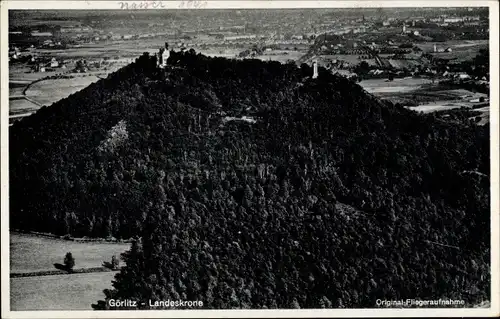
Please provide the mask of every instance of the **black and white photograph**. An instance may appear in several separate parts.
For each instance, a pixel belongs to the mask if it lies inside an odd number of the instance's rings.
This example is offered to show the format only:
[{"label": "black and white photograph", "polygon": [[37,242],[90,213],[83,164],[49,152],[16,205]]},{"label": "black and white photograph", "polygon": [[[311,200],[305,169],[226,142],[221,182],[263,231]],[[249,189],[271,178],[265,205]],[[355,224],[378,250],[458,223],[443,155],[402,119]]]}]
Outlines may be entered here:
[{"label": "black and white photograph", "polygon": [[3,1],[2,11],[2,318],[97,318],[114,316],[175,317],[182,311],[193,317],[249,316],[273,317],[282,309],[287,316],[345,316],[351,311],[371,310],[364,315],[410,316],[435,313],[448,316],[499,315],[498,238],[498,3],[493,1],[402,3],[392,7],[390,1],[364,3],[324,1],[314,5],[278,2],[188,1]]}]

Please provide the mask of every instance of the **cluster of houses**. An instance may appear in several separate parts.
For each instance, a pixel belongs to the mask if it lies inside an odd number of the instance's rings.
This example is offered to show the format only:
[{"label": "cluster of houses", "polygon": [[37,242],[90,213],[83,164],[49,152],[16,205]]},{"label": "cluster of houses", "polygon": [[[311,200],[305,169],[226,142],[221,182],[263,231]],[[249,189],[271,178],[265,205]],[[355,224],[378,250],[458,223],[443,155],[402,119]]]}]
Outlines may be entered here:
[{"label": "cluster of houses", "polygon": [[451,47],[443,48],[438,48],[436,43],[435,45],[434,43],[433,48],[433,52],[435,53],[452,52],[452,48]]},{"label": "cluster of houses", "polygon": [[59,47],[63,47],[63,43],[62,45],[61,41],[54,41],[50,39],[48,39],[44,41],[43,40],[42,47],[48,47],[52,48]]},{"label": "cluster of houses", "polygon": [[443,77],[451,79],[464,80],[472,80],[477,81],[478,84],[487,84],[489,83],[487,77],[485,76],[480,77],[476,76],[472,76],[464,72],[455,72],[445,71],[439,75]]},{"label": "cluster of houses", "polygon": [[16,46],[9,48],[8,54],[9,58],[9,61],[13,60],[17,60],[22,54],[21,49],[18,47],[14,47]]},{"label": "cluster of houses", "polygon": [[486,76],[476,77],[460,70],[460,67],[455,67],[444,65],[435,65],[424,56],[421,52],[402,55],[398,54],[382,58],[376,55],[360,55],[357,63],[336,58],[334,56],[320,55],[317,58],[322,66],[328,69],[333,73],[338,73],[348,77],[358,77],[361,75],[355,73],[356,68],[362,61],[366,62],[368,69],[362,73],[362,78],[387,78],[390,80],[397,77],[418,76],[427,76],[436,79],[450,80],[463,83],[470,82],[476,85],[488,85],[488,80]]},{"label": "cluster of houses", "polygon": [[53,71],[57,68],[66,69],[66,65],[59,62],[56,58],[52,58],[49,62],[40,62],[37,57],[32,57],[31,59],[31,63],[32,65],[31,70],[34,72],[46,72]]},{"label": "cluster of houses", "polygon": [[[441,26],[447,26],[451,24],[479,25],[481,18],[477,15],[455,16],[443,15],[438,16],[430,18],[422,17],[414,17],[403,20],[403,23],[407,23],[413,27],[414,27],[419,23],[433,23],[437,24]],[[387,27],[393,26],[397,24],[401,23],[401,20],[393,17],[390,17],[382,21],[382,26]]]},{"label": "cluster of houses", "polygon": [[23,62],[27,62],[31,67],[31,72],[47,72],[56,68],[61,68],[66,69],[66,64],[62,63],[55,58],[54,57],[50,59],[37,57],[32,51],[33,47],[27,48],[22,50],[18,47],[14,46],[9,49],[8,54],[9,58],[9,62],[14,62],[18,61]]}]

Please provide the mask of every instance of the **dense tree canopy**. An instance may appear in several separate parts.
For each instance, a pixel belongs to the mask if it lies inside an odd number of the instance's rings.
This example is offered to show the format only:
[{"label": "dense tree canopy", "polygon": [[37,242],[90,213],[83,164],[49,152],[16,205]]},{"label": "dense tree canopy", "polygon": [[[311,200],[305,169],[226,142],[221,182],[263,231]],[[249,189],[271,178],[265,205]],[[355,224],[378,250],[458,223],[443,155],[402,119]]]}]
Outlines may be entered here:
[{"label": "dense tree canopy", "polygon": [[320,67],[318,79],[311,79],[312,67],[253,60],[238,61],[186,53],[171,53],[169,70],[157,70],[155,58],[144,53],[135,63],[13,125],[10,132],[11,228],[45,231],[63,235],[124,238],[141,237],[126,255],[112,290],[106,290],[106,298],[203,300],[208,308],[374,307],[376,299],[453,298],[475,302],[489,297],[489,126],[477,126],[466,118],[451,122],[437,115],[421,115],[376,99],[355,84]]}]

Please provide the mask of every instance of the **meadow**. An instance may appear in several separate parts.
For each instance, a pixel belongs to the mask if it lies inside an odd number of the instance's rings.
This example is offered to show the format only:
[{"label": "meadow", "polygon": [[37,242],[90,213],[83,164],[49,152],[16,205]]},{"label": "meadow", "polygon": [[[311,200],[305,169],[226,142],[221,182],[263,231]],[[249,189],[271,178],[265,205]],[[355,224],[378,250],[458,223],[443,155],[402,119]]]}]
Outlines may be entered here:
[{"label": "meadow", "polygon": [[274,50],[276,51],[266,52],[262,55],[258,56],[257,58],[261,60],[269,60],[278,61],[282,63],[286,63],[289,60],[297,60],[301,58],[306,52],[287,50]]},{"label": "meadow", "polygon": [[[394,79],[392,82],[385,79],[372,79],[364,80],[359,83],[366,91],[382,99],[389,100],[393,103],[399,103],[404,106],[406,106],[410,109],[419,112],[428,113],[459,108],[464,107],[472,109],[481,97],[486,98],[488,94],[474,92],[464,89],[444,89],[439,85],[437,80],[434,84],[431,79],[425,78],[416,78],[406,77],[408,78]],[[482,116],[482,120],[478,124],[484,124],[488,122],[489,112],[489,106]]]},{"label": "meadow", "polygon": [[377,92],[375,93],[378,97],[391,100],[394,103],[399,103],[404,104],[409,102],[414,103],[439,102],[454,100],[460,100],[464,102],[468,102],[478,99],[482,97],[486,98],[488,94],[474,92],[464,89],[444,89],[437,84],[431,85],[424,85],[412,91],[392,92]]},{"label": "meadow", "polygon": [[159,48],[163,46],[165,41],[169,43],[171,48],[172,47],[178,46],[178,40],[174,39],[155,37],[157,38],[144,38],[133,40],[121,40],[109,41],[98,43],[88,43],[79,45],[66,49],[37,49],[37,53],[43,56],[54,56],[64,58],[73,58],[98,59],[106,57],[110,58],[117,57],[135,58],[145,52],[157,52]]},{"label": "meadow", "polygon": [[9,100],[9,116],[13,116],[21,114],[33,112],[39,108],[39,106],[25,99],[17,99],[13,100]]},{"label": "meadow", "polygon": [[48,79],[33,83],[26,91],[26,95],[41,104],[48,106],[57,101],[83,89],[89,85],[99,80],[98,76],[91,75],[86,76],[75,76],[74,78]]},{"label": "meadow", "polygon": [[365,55],[347,54],[335,54],[333,55],[321,55],[322,58],[332,60],[337,60],[344,61],[351,64],[352,65],[356,65],[360,63],[361,61],[365,61],[371,66],[377,67],[377,64],[375,60],[376,59],[372,59],[360,58]]},{"label": "meadow", "polygon": [[476,50],[478,53],[480,48],[484,48],[488,46],[488,40],[451,40],[443,42],[431,42],[433,41],[425,42],[421,42],[416,45],[425,52],[429,52],[433,51],[434,43],[438,48],[442,48],[444,49],[450,47],[454,51]]},{"label": "meadow", "polygon": [[490,109],[490,107],[482,107],[484,108],[479,108],[474,110],[477,111],[481,112],[481,115],[479,115],[481,118],[481,120],[476,124],[480,125],[484,125],[488,123],[489,123]]},{"label": "meadow", "polygon": [[76,242],[11,232],[10,239],[10,273],[18,273],[48,270],[55,270],[54,263],[62,263],[66,253],[71,252],[75,259],[75,268],[84,268],[97,267],[102,266],[103,261],[110,261],[113,255],[118,256],[129,248],[129,244],[123,243],[118,244],[112,243],[91,243],[87,242],[83,243]]},{"label": "meadow", "polygon": [[104,272],[100,273],[95,273],[64,275],[12,278],[10,280],[10,291],[11,311],[44,310],[92,310],[91,304],[103,296],[103,290],[111,287],[111,283],[116,273],[117,272]]},{"label": "meadow", "polygon": [[[419,43],[417,46],[425,52],[431,53],[434,57],[438,58],[449,59],[453,59],[459,61],[463,61],[472,60],[478,54],[480,49],[488,49],[488,40],[468,40],[462,41],[450,40],[452,41],[440,42],[431,42]],[[436,44],[438,50],[441,49],[451,48],[452,52],[443,52],[433,53],[434,44]]]},{"label": "meadow", "polygon": [[368,79],[362,81],[358,84],[363,87],[367,92],[375,94],[382,93],[393,93],[408,92],[417,90],[423,86],[423,85],[432,83],[432,80],[427,78],[417,78],[407,77],[405,78],[397,78],[392,81],[387,81],[387,79]]},{"label": "meadow", "polygon": [[410,109],[419,112],[428,113],[453,109],[464,107],[468,107],[467,103],[462,102],[458,101],[435,101],[437,102],[432,102],[424,104],[414,107],[407,107]]}]

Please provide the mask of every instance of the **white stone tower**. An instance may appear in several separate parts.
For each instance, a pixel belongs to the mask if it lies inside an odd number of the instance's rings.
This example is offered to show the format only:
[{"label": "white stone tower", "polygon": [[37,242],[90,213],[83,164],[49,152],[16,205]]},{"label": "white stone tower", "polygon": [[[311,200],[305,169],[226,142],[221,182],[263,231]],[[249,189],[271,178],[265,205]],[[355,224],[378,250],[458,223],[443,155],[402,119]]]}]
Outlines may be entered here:
[{"label": "white stone tower", "polygon": [[404,22],[402,28],[402,33],[406,33],[406,25]]},{"label": "white stone tower", "polygon": [[314,60],[313,63],[313,73],[312,78],[315,79],[318,77],[318,64],[316,60]]},{"label": "white stone tower", "polygon": [[433,47],[433,52],[437,52],[437,46],[435,43]]}]

